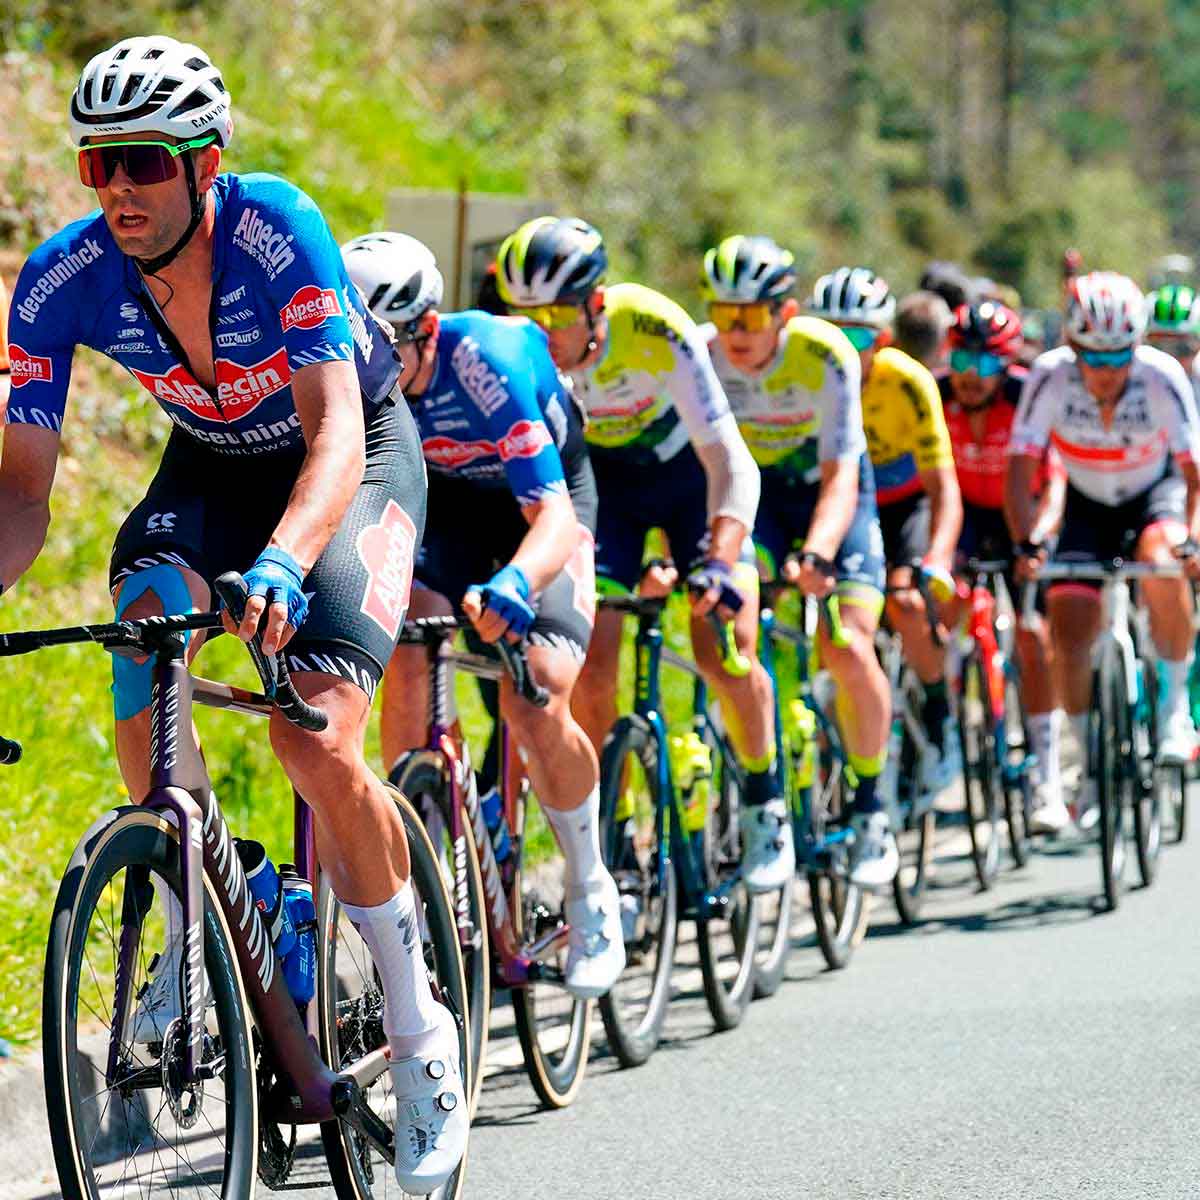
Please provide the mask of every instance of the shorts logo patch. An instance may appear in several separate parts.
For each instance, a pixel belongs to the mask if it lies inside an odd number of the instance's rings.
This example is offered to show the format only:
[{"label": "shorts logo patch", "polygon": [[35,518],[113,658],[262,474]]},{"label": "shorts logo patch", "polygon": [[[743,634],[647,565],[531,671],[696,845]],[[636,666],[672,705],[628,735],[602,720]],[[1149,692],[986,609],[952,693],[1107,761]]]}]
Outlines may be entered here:
[{"label": "shorts logo patch", "polygon": [[248,366],[220,358],[215,361],[217,395],[215,400],[182,365],[175,365],[163,376],[130,368],[135,378],[161,402],[181,406],[194,415],[209,421],[232,422],[248,415],[265,399],[289,384],[291,374],[285,348],[281,347],[276,352],[257,363]]},{"label": "shorts logo patch", "polygon": [[596,606],[595,559],[595,547],[593,538],[589,530],[581,525],[579,529],[579,539],[575,550],[564,566],[564,570],[573,585],[573,606],[587,621],[590,626],[594,625]]},{"label": "shorts logo patch", "polygon": [[306,285],[295,292],[286,306],[279,311],[283,333],[295,327],[311,331],[330,317],[342,315],[342,309],[335,290],[328,288],[322,289],[314,285]]},{"label": "shorts logo patch", "polygon": [[500,458],[506,462],[516,458],[532,458],[537,456],[543,448],[552,444],[552,439],[546,424],[541,421],[531,421],[526,419],[514,423],[500,440],[498,446]]},{"label": "shorts logo patch", "polygon": [[410,517],[396,501],[389,500],[378,523],[366,527],[358,535],[356,542],[357,553],[367,572],[368,578],[360,605],[360,611],[382,628],[392,642],[396,640],[409,602],[416,545],[416,528]]},{"label": "shorts logo patch", "polygon": [[12,388],[17,389],[31,382],[51,382],[53,378],[52,365],[50,358],[28,354],[20,345],[13,343],[9,349]]},{"label": "shorts logo patch", "polygon": [[424,440],[422,446],[424,457],[431,465],[447,470],[456,470],[480,458],[494,456],[497,452],[497,446],[488,440],[461,441],[445,436],[436,436]]}]

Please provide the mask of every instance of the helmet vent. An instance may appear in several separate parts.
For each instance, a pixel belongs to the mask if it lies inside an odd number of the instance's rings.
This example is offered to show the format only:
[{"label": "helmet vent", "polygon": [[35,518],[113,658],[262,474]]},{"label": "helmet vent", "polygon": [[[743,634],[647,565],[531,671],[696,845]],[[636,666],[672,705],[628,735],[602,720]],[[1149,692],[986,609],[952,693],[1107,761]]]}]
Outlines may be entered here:
[{"label": "helmet vent", "polygon": [[194,57],[186,61],[186,66],[191,69],[197,71],[204,71],[211,65],[201,58]]},{"label": "helmet vent", "polygon": [[141,77],[135,76],[128,79],[117,104],[123,107],[128,105],[132,97],[137,90],[141,82]]},{"label": "helmet vent", "polygon": [[205,107],[210,102],[209,97],[199,90],[194,90],[177,106],[168,115],[173,118],[194,110]]}]

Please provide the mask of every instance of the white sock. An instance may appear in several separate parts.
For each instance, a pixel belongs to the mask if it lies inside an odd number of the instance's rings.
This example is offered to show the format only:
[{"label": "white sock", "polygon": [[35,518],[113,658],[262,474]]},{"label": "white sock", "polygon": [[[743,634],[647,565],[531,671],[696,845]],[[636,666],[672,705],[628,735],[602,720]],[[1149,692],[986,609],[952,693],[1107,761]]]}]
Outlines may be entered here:
[{"label": "white sock", "polygon": [[1192,653],[1184,659],[1175,661],[1163,659],[1159,661],[1164,680],[1164,703],[1165,715],[1189,711],[1188,678],[1192,663]]},{"label": "white sock", "polygon": [[543,812],[555,835],[564,855],[569,894],[580,895],[606,874],[599,842],[599,791],[598,784],[577,808],[565,812],[543,806]]},{"label": "white sock", "polygon": [[370,950],[382,983],[385,1004],[383,1027],[389,1041],[394,1061],[440,1049],[439,1005],[432,995],[427,969],[423,957],[413,889],[407,881],[397,894],[383,904],[365,907],[342,903],[343,909],[359,931]]},{"label": "white sock", "polygon": [[1030,748],[1038,760],[1036,774],[1043,784],[1047,784],[1057,792],[1060,787],[1060,741],[1063,713],[1060,708],[1050,712],[1030,715],[1028,719],[1031,744]]},{"label": "white sock", "polygon": [[1086,763],[1088,752],[1088,728],[1089,716],[1087,712],[1068,714],[1068,719],[1072,732],[1084,761],[1084,768],[1086,773]]}]

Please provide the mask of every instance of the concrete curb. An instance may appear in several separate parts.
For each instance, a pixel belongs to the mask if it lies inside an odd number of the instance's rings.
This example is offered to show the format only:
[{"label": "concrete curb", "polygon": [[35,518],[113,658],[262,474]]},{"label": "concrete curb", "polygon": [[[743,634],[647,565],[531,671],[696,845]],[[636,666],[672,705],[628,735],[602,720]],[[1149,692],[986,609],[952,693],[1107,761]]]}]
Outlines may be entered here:
[{"label": "concrete curb", "polygon": [[0,1060],[0,1128],[5,1134],[0,1140],[0,1200],[14,1200],[18,1197],[59,1194],[47,1124],[41,1056],[39,1051],[20,1052],[12,1059]]}]

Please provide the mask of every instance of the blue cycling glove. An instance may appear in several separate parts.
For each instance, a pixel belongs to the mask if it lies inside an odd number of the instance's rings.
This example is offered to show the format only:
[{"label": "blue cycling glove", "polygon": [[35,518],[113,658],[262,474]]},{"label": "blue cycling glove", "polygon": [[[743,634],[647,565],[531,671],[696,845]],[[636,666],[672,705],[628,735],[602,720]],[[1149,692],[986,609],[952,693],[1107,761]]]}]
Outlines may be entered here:
[{"label": "blue cycling glove", "polygon": [[720,593],[718,603],[736,614],[743,605],[743,597],[733,582],[732,570],[728,564],[721,560],[711,559],[692,571],[687,578],[688,588],[699,595],[715,587]]},{"label": "blue cycling glove", "polygon": [[502,568],[485,584],[472,585],[469,590],[479,592],[485,606],[507,622],[509,630],[520,637],[525,637],[534,622],[536,614],[529,602],[530,584],[523,570],[512,563]]},{"label": "blue cycling glove", "polygon": [[272,603],[285,604],[287,611],[287,623],[294,629],[298,629],[304,620],[308,610],[308,598],[302,590],[304,575],[298,563],[284,550],[274,547],[268,547],[258,557],[253,565],[244,575],[250,596],[265,596],[269,607]]}]

